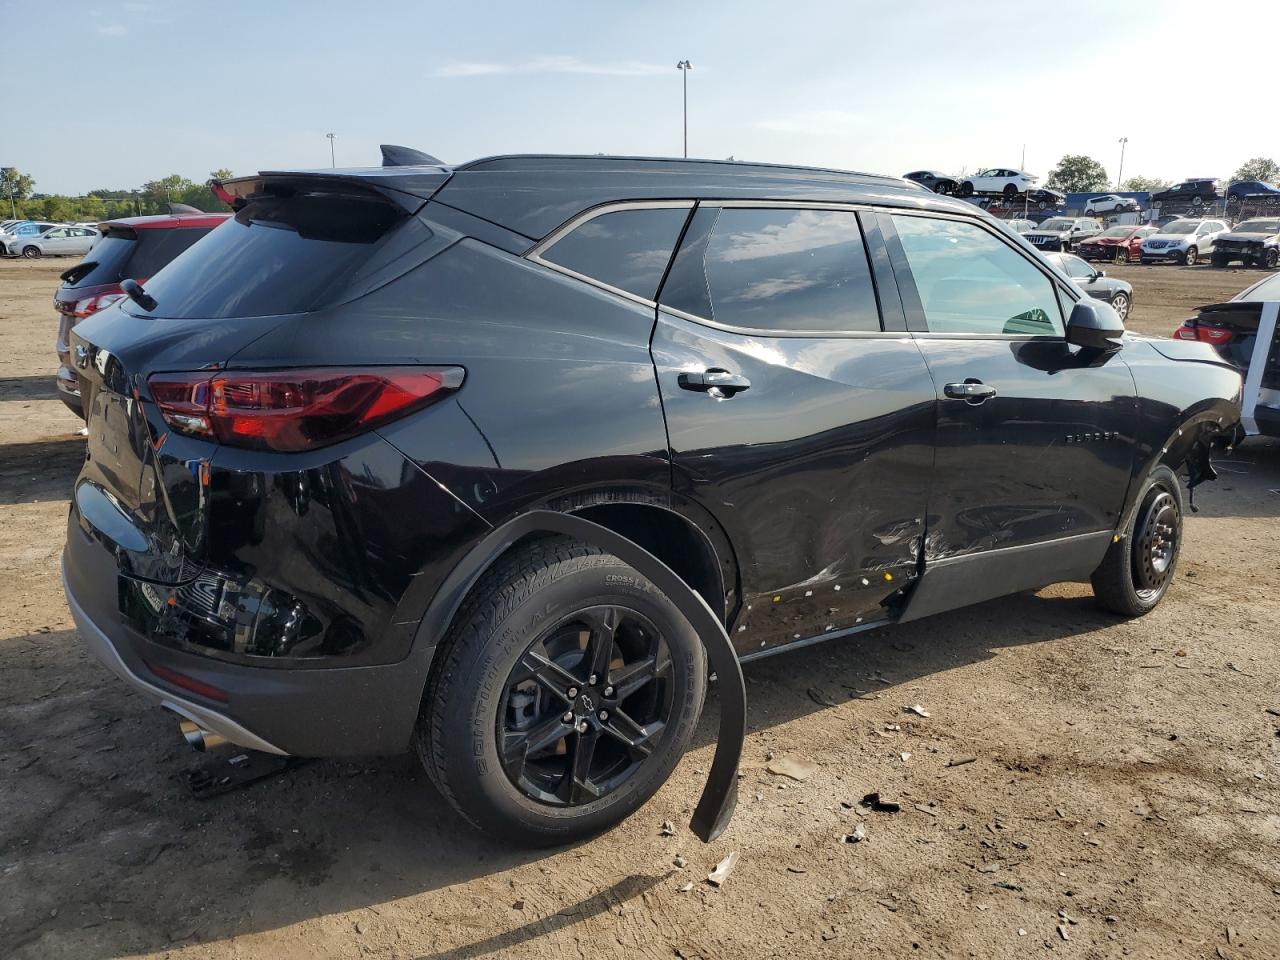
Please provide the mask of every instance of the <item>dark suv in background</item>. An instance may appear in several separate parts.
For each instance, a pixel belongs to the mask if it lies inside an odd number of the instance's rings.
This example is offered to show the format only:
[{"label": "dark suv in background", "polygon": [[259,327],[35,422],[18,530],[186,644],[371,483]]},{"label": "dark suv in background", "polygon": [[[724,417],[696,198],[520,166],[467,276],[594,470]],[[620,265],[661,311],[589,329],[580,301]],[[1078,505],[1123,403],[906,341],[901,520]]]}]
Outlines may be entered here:
[{"label": "dark suv in background", "polygon": [[54,296],[54,307],[60,316],[55,347],[60,362],[56,378],[59,396],[67,407],[83,419],[84,415],[76,370],[71,358],[69,332],[76,323],[124,297],[120,283],[128,278],[143,283],[177,256],[228,218],[229,214],[193,212],[120,219],[99,224],[102,236],[80,263],[61,274],[62,283]]},{"label": "dark suv in background", "polygon": [[1111,307],[1087,297],[1029,245],[972,204],[931,194],[896,178],[749,163],[573,156],[503,156],[450,167],[433,162],[353,171],[268,172],[219,184],[235,216],[70,335],[88,418],[88,454],[73,493],[63,566],[67,597],[84,641],[122,679],[193,726],[257,750],[308,757],[417,751],[435,784],[464,818],[521,844],[558,843],[600,831],[635,810],[664,782],[691,739],[710,672],[718,676],[720,740],[693,827],[705,839],[719,833],[732,809],[746,697],[737,661],[925,616],[1059,580],[1090,580],[1101,605],[1128,617],[1152,610],[1170,586],[1182,538],[1181,468],[1193,485],[1210,477],[1209,449],[1236,436],[1240,375],[1205,343],[1129,338]]},{"label": "dark suv in background", "polygon": [[1218,198],[1217,181],[1211,178],[1201,178],[1188,180],[1178,183],[1162,191],[1151,194],[1151,203],[1163,205],[1177,203],[1184,203],[1194,207],[1212,205]]}]

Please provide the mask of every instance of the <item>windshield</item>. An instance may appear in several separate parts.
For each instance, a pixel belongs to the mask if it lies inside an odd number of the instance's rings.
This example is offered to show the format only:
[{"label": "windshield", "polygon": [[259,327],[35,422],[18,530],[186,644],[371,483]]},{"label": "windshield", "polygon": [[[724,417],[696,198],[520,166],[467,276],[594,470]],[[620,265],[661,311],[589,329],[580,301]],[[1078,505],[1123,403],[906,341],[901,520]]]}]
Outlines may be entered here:
[{"label": "windshield", "polygon": [[1066,231],[1072,229],[1073,223],[1070,219],[1051,219],[1043,222],[1037,230],[1047,232],[1055,232]]},{"label": "windshield", "polygon": [[1234,228],[1235,232],[1256,233],[1275,234],[1280,232],[1280,220],[1270,219],[1254,219],[1239,224]]},{"label": "windshield", "polygon": [[1137,228],[1124,226],[1116,226],[1110,228],[1103,232],[1100,236],[1110,238],[1124,238],[1130,236]]},{"label": "windshield", "polygon": [[1199,221],[1187,220],[1180,220],[1169,224],[1163,228],[1162,232],[1169,234],[1181,235],[1193,233],[1199,224]]}]

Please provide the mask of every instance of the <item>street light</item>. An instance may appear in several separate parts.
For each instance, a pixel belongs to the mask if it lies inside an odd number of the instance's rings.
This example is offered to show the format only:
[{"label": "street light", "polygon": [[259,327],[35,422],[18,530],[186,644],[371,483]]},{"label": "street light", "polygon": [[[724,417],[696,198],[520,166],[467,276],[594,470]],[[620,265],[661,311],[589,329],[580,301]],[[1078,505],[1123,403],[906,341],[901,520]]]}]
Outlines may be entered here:
[{"label": "street light", "polygon": [[337,134],[330,132],[326,134],[326,138],[329,140],[331,152],[331,168],[336,168],[336,163],[334,149],[334,141]]},{"label": "street light", "polygon": [[682,72],[683,90],[683,134],[684,142],[683,157],[688,158],[688,135],[687,112],[687,72],[693,68],[690,61],[686,59],[677,62],[676,67]]},{"label": "street light", "polygon": [[1125,147],[1128,141],[1128,137],[1121,137],[1118,141],[1121,146],[1121,151],[1116,186],[1116,190],[1119,191],[1121,186]]}]

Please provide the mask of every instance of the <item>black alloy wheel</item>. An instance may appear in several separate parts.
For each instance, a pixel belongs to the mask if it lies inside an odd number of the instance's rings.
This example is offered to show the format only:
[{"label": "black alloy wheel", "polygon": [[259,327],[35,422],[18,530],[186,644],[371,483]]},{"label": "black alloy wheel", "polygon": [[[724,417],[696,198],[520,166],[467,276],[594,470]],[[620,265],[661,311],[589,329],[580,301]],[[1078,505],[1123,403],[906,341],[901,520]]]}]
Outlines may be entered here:
[{"label": "black alloy wheel", "polygon": [[651,620],[637,612],[620,606],[595,606],[573,613],[545,631],[530,644],[509,675],[497,714],[499,755],[505,773],[520,792],[531,799],[554,806],[574,806],[603,798],[630,778],[661,742],[673,706],[672,659],[666,641]]}]

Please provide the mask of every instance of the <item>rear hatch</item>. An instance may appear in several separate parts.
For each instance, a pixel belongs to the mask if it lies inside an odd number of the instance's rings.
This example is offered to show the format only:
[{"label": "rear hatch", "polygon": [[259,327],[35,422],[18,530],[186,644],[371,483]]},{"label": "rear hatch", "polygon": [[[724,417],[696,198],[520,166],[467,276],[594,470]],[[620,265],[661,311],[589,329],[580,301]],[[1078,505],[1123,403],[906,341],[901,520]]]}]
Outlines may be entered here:
[{"label": "rear hatch", "polygon": [[[1220,357],[1245,374],[1248,370],[1252,361],[1263,305],[1260,301],[1230,301],[1202,307],[1196,319],[1188,323],[1183,329],[1192,331],[1199,340],[1212,344]],[[1264,389],[1280,389],[1280,349],[1273,338],[1262,374],[1261,385]]]},{"label": "rear hatch", "polygon": [[82,321],[72,332],[71,354],[80,378],[88,432],[87,458],[74,493],[80,527],[115,553],[122,573],[161,584],[182,583],[198,577],[207,560],[207,500],[210,463],[218,444],[169,430],[151,397],[147,378],[158,372],[215,370],[226,365],[239,351],[284,322],[357,298],[415,266],[414,252],[431,239],[431,230],[394,200],[346,181],[310,178],[301,184],[283,179],[254,183],[237,202],[237,214],[174,260],[144,285],[144,305],[127,299]]}]

